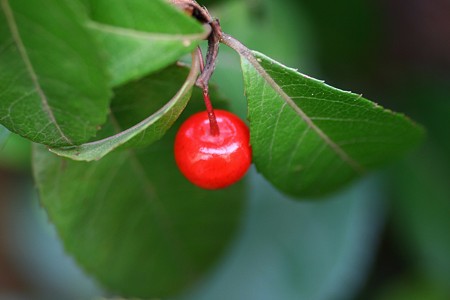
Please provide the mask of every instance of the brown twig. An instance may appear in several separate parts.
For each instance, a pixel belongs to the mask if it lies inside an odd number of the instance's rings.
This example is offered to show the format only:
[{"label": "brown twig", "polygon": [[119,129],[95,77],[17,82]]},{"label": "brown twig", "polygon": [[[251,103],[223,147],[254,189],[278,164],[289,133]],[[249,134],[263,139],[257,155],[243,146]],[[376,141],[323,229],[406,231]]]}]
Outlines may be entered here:
[{"label": "brown twig", "polygon": [[211,77],[214,71],[219,51],[219,47],[222,34],[222,32],[219,21],[217,19],[209,23],[212,29],[210,34],[208,38],[208,49],[206,57],[206,62],[204,70],[201,74],[197,80],[196,85],[202,88],[208,85]]},{"label": "brown twig", "polygon": [[174,5],[181,9],[204,24],[208,24],[211,28],[211,32],[208,37],[208,48],[206,56],[206,62],[203,61],[203,56],[200,47],[197,48],[197,54],[200,59],[200,63],[201,73],[196,81],[196,86],[200,87],[203,92],[203,96],[210,123],[210,131],[211,135],[216,136],[220,133],[212,104],[209,95],[209,81],[215,69],[216,61],[218,56],[219,48],[222,32],[219,21],[217,19],[213,19],[205,7],[200,6],[195,0],[168,0]]},{"label": "brown twig", "polygon": [[[204,101],[206,108],[210,124],[210,132],[212,136],[218,136],[220,133],[219,127],[216,118],[212,104],[209,95],[209,88],[208,84],[206,84],[201,87],[203,91],[203,95]],[[199,59],[200,63],[200,69],[202,75],[204,72],[205,65],[203,59],[203,55],[200,47],[197,47],[197,55]]]},{"label": "brown twig", "polygon": [[209,83],[211,77],[214,71],[219,49],[222,32],[219,21],[217,19],[213,19],[206,8],[201,6],[194,0],[169,0],[172,4],[178,7],[185,12],[199,21],[204,24],[208,24],[211,28],[211,32],[207,38],[208,42],[208,48],[206,58],[206,62],[202,72],[197,80],[196,85],[204,90],[206,89]]}]

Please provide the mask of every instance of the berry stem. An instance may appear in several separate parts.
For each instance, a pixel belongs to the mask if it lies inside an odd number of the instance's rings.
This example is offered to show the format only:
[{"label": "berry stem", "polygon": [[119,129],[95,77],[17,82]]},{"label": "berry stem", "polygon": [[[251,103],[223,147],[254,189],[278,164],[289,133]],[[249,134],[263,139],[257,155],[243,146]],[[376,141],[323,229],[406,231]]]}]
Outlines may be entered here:
[{"label": "berry stem", "polygon": [[210,134],[213,136],[218,136],[220,133],[219,127],[216,118],[209,95],[207,88],[206,90],[203,90],[203,95],[205,104],[207,111],[210,124]]},{"label": "berry stem", "polygon": [[[203,84],[202,86],[204,102],[206,107],[207,112],[210,124],[210,134],[213,136],[218,136],[220,133],[219,127],[216,118],[212,104],[209,95],[209,89],[208,84]],[[197,47],[197,52],[200,59],[200,71],[203,72],[204,70],[204,64],[203,55],[201,50],[200,47]]]}]

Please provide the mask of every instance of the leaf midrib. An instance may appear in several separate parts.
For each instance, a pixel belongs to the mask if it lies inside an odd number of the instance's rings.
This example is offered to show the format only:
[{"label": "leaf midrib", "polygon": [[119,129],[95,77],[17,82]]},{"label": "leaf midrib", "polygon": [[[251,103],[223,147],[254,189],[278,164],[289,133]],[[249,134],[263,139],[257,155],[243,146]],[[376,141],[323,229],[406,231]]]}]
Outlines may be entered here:
[{"label": "leaf midrib", "polygon": [[121,27],[93,21],[89,21],[87,24],[88,27],[99,31],[112,34],[119,35],[142,40],[163,41],[173,41],[192,42],[192,41],[205,39],[209,35],[210,29],[204,32],[195,34],[172,34],[156,33]]},{"label": "leaf midrib", "polygon": [[9,4],[8,0],[1,0],[1,5],[3,9],[6,20],[15,44],[19,52],[21,58],[24,64],[28,74],[38,94],[41,101],[41,105],[42,109],[47,115],[51,122],[53,124],[63,140],[69,144],[73,144],[73,142],[65,135],[57,121],[53,112],[49,104],[48,99],[40,83],[36,72],[30,59],[24,44],[21,38],[19,30],[12,10]]}]

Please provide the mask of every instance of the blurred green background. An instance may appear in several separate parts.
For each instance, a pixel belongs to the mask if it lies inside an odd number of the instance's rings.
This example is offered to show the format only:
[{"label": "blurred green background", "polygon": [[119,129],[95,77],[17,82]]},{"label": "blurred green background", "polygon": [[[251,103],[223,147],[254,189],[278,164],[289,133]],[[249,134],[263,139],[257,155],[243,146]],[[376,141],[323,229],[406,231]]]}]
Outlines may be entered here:
[{"label": "blurred green background", "polygon": [[[240,232],[223,259],[202,282],[176,299],[409,299],[450,299],[450,3],[446,0],[378,0],[318,1],[296,0],[211,0],[200,3],[207,6],[212,14],[220,18],[223,30],[237,38],[250,48],[260,51],[285,64],[342,89],[358,93],[388,108],[405,113],[426,127],[428,136],[424,144],[402,160],[358,182],[328,199],[318,202],[295,202],[274,190],[253,169],[248,176],[251,188]],[[0,129],[0,299],[90,299],[108,294],[76,266],[72,259],[65,255],[54,230],[39,205],[30,170],[30,144],[17,136],[4,137]],[[245,118],[245,100],[238,56],[222,45],[218,65],[213,80],[223,95],[232,100],[233,110]]]}]

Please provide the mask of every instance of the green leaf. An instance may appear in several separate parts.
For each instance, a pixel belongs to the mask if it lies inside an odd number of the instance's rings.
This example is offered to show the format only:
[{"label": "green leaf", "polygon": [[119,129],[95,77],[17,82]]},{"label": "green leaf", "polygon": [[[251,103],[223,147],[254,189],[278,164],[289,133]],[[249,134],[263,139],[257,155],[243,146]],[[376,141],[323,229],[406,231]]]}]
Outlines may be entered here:
[{"label": "green leaf", "polygon": [[143,1],[139,0],[116,1],[106,0],[91,0],[89,9],[92,20],[89,26],[97,37],[104,50],[108,63],[109,70],[112,77],[112,85],[116,86],[163,68],[178,60],[181,56],[192,51],[201,40],[205,39],[208,33],[198,22],[162,0]]},{"label": "green leaf", "polygon": [[[146,148],[116,151],[98,161],[88,163],[70,160],[56,156],[42,147],[35,148],[33,162],[34,175],[41,197],[41,202],[47,211],[50,219],[55,225],[68,253],[74,256],[78,263],[108,289],[126,297],[160,297],[176,293],[192,284],[208,271],[222,254],[233,235],[239,221],[242,203],[245,194],[243,182],[221,191],[206,191],[196,187],[186,180],[177,169],[173,156],[173,142],[177,128],[172,128],[161,140]],[[127,113],[117,115],[117,124],[121,125],[128,122],[137,122],[129,118],[143,115],[151,107],[135,105],[131,98]],[[197,101],[188,106],[179,121],[187,117],[200,107],[204,109],[202,101]],[[147,86],[148,91],[153,87]]]},{"label": "green leaf", "polygon": [[[61,156],[81,161],[88,161],[97,160],[124,144],[128,147],[144,146],[159,140],[173,124],[182,112],[189,100],[197,77],[199,73],[199,59],[194,59],[191,71],[186,79],[187,68],[173,66],[142,80],[131,83],[120,88],[115,91],[115,97],[112,102],[112,120],[121,120],[120,127],[129,129],[103,139],[73,147],[53,148],[49,150]],[[142,114],[150,111],[151,115],[147,117]],[[136,120],[144,119],[137,124],[132,123]],[[180,84],[185,80],[180,89],[176,91]]]},{"label": "green leaf", "polygon": [[144,150],[115,152],[99,161],[89,163],[72,161],[57,157],[41,147],[35,149],[34,156],[35,178],[40,192],[42,204],[47,210],[50,218],[55,225],[68,252],[73,255],[81,266],[107,288],[122,295],[142,297],[164,296],[178,292],[194,282],[218,259],[235,231],[244,194],[241,184],[226,190],[212,192],[199,189],[184,179],[177,169],[172,158],[172,140],[168,138]]},{"label": "green leaf", "polygon": [[0,122],[10,130],[35,142],[53,146],[73,145],[83,143],[95,135],[98,126],[106,120],[110,92],[107,86],[107,80],[101,58],[93,46],[94,41],[84,27],[85,20],[75,2],[64,0],[40,0],[36,1],[18,0],[0,0]]},{"label": "green leaf", "polygon": [[404,116],[384,109],[376,104],[365,99],[362,96],[339,90],[284,66],[260,53],[249,52],[241,57],[245,88],[249,107],[248,116],[250,121],[251,141],[254,153],[254,162],[258,170],[277,187],[286,193],[299,197],[310,196],[317,196],[334,191],[354,178],[399,156],[419,142],[423,135],[423,129]]}]

